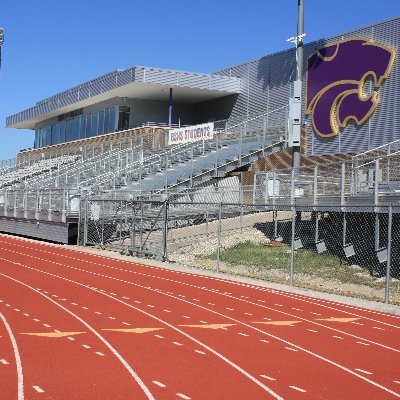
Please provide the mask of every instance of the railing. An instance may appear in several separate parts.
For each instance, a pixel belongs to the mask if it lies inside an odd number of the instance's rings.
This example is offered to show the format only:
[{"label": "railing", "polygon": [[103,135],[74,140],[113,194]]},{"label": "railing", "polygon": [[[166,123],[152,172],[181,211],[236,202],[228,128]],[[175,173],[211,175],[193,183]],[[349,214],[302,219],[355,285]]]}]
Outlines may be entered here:
[{"label": "railing", "polygon": [[272,172],[256,172],[254,180],[253,202],[260,204],[334,204],[342,206],[368,201],[373,207],[388,201],[389,196],[395,197],[400,199],[400,155],[396,152],[379,158],[364,159],[361,164],[354,160],[334,163],[329,163],[312,166],[305,166],[298,169],[284,170]]}]

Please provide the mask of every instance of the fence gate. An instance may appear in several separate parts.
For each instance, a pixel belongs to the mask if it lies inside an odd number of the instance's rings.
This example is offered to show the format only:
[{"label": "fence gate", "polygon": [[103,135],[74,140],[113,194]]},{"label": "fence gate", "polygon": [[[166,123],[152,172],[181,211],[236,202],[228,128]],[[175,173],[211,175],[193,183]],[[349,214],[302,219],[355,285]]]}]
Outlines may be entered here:
[{"label": "fence gate", "polygon": [[164,202],[138,201],[84,198],[81,205],[81,217],[79,223],[79,245],[93,245],[105,248],[111,248],[125,254],[143,255],[163,260],[167,257],[166,250],[167,220],[168,204]]}]

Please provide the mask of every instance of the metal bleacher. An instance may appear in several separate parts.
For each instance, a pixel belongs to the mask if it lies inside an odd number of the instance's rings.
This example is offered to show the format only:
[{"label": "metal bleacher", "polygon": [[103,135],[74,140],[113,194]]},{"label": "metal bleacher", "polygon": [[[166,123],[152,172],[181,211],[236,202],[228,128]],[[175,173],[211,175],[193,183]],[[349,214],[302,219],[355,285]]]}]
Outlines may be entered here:
[{"label": "metal bleacher", "polygon": [[214,125],[226,127],[216,132],[212,140],[168,146],[166,138],[168,130],[163,127],[149,136],[137,135],[127,140],[123,132],[118,132],[117,139],[113,140],[113,135],[108,135],[108,142],[103,142],[95,147],[81,140],[73,147],[73,142],[68,144],[68,151],[52,148],[35,151],[36,157],[42,157],[33,161],[27,153],[23,153],[24,157],[14,169],[0,175],[0,217],[21,218],[63,223],[78,216],[80,198],[88,195],[100,198],[129,199],[152,198],[165,199],[169,191],[177,193],[187,190],[200,190],[214,178],[224,178],[230,171],[248,166],[257,159],[282,148],[286,131],[286,109],[282,108],[238,123],[226,122]]}]

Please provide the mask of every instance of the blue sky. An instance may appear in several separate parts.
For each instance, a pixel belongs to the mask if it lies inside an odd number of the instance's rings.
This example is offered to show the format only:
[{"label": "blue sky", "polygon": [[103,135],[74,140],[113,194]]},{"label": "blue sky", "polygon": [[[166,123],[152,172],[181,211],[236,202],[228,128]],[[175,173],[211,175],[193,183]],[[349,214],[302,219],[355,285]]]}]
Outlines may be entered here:
[{"label": "blue sky", "polygon": [[[199,1],[181,0],[113,1],[105,0],[71,0],[67,1],[47,0],[3,0],[1,5],[0,26],[5,29],[5,41],[2,52],[2,67],[0,73],[0,160],[14,157],[19,149],[33,146],[33,131],[5,128],[5,117],[31,107],[38,101],[115,69],[141,65],[200,72],[210,72],[257,58],[290,47],[286,39],[296,34],[297,0],[205,0]],[[334,0],[305,0],[305,21],[306,41],[312,41],[400,15],[400,0]]]}]

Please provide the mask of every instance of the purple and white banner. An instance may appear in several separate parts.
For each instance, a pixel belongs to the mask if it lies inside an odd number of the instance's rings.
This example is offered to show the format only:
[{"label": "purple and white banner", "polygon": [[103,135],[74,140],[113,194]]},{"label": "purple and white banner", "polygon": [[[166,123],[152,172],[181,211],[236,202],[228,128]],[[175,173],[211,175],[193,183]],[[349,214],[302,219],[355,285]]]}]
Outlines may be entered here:
[{"label": "purple and white banner", "polygon": [[170,145],[186,143],[212,139],[214,135],[214,123],[208,123],[187,127],[171,130],[169,132],[168,141],[168,145]]}]

